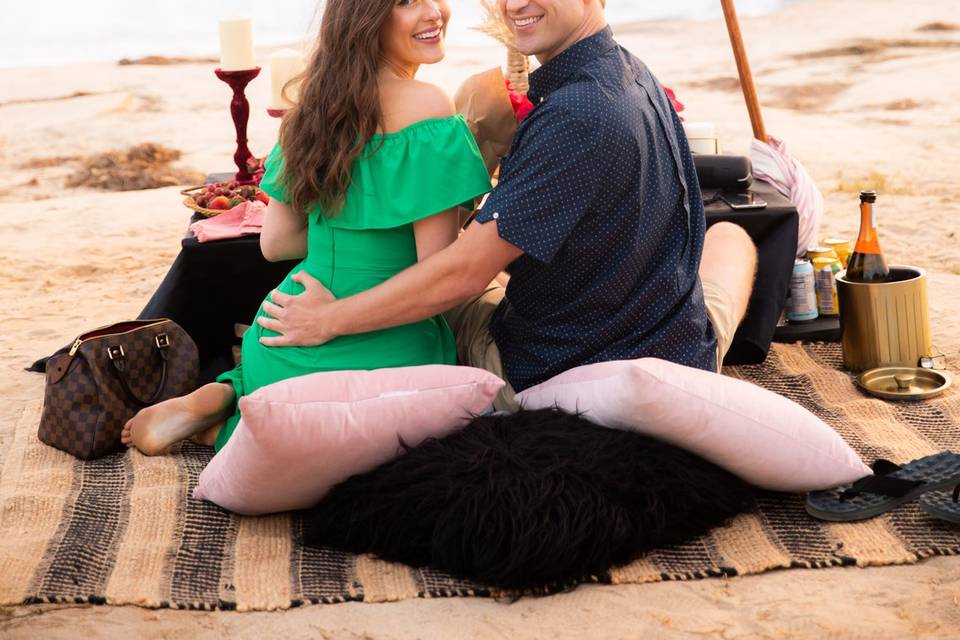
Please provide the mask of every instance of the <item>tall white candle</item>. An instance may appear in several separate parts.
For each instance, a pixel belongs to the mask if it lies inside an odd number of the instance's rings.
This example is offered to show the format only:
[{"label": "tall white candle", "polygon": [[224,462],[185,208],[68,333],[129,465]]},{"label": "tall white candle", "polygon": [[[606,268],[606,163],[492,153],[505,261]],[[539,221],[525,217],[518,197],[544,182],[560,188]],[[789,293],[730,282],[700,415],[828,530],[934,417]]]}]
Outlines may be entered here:
[{"label": "tall white candle", "polygon": [[306,66],[302,56],[299,52],[289,49],[281,49],[270,55],[270,65],[272,96],[270,108],[280,110],[292,108],[298,97],[299,83],[290,87],[284,97],[283,89],[288,81],[302,72]]},{"label": "tall white candle", "polygon": [[252,22],[250,18],[231,18],[219,20],[220,45],[221,53],[220,68],[225,71],[234,71],[252,69],[257,66],[253,47]]}]

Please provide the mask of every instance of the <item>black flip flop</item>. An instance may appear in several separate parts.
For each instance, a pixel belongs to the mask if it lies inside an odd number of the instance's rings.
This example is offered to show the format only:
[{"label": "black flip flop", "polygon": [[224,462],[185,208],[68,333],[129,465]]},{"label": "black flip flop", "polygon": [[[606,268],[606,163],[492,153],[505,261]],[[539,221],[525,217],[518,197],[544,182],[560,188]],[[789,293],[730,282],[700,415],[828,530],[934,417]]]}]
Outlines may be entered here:
[{"label": "black flip flop", "polygon": [[954,489],[952,493],[941,491],[932,491],[922,496],[919,503],[921,510],[933,517],[960,525],[960,483]]},{"label": "black flip flop", "polygon": [[943,452],[918,459],[901,466],[886,460],[877,460],[872,466],[874,473],[851,484],[824,491],[812,492],[807,495],[806,510],[811,516],[822,520],[838,522],[851,522],[874,517],[915,499],[921,495],[934,490],[950,488],[960,484],[960,453]]}]

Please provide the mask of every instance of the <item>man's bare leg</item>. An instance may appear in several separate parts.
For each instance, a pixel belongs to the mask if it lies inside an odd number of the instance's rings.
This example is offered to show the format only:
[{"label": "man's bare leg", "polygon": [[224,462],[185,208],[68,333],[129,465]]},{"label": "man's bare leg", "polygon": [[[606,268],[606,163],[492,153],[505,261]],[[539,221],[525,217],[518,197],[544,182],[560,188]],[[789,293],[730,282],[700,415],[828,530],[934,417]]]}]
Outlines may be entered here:
[{"label": "man's bare leg", "polygon": [[752,291],[757,268],[757,250],[749,235],[738,225],[726,222],[720,222],[710,227],[706,233],[699,274],[702,280],[708,280],[719,286],[726,292],[733,304],[732,308],[737,325],[742,320],[746,313]]},{"label": "man's bare leg", "polygon": [[142,410],[125,424],[120,438],[124,444],[135,447],[146,455],[162,455],[172,444],[196,436],[204,444],[215,442],[216,433],[234,409],[235,395],[232,385],[221,383],[210,383],[187,395],[168,400]]}]

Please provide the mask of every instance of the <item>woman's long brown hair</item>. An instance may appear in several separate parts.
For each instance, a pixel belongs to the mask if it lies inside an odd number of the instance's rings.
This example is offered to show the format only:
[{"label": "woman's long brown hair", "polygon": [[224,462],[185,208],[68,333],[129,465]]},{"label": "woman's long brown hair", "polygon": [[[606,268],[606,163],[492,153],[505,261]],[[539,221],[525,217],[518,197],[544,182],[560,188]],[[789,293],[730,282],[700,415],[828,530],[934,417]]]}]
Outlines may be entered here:
[{"label": "woman's long brown hair", "polygon": [[318,203],[326,216],[335,215],[342,207],[346,191],[350,184],[353,163],[383,123],[377,80],[381,57],[380,33],[392,10],[395,0],[327,0],[321,23],[319,43],[305,74],[297,103],[285,117],[280,128],[280,142],[285,160],[283,179],[293,210],[305,214]]}]

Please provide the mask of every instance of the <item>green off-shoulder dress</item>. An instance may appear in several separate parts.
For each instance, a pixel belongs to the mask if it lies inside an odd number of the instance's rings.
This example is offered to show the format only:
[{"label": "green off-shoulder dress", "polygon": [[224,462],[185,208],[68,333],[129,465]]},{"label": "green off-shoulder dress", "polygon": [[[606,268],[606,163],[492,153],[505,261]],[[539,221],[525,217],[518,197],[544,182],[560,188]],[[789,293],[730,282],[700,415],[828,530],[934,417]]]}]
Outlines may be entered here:
[{"label": "green off-shoulder dress", "polygon": [[[318,206],[308,213],[307,254],[278,287],[281,292],[294,295],[303,292],[303,287],[290,279],[292,275],[304,269],[339,298],[348,297],[380,284],[418,261],[412,223],[466,202],[490,190],[490,180],[475,141],[462,116],[422,120],[399,131],[374,136],[354,165],[343,209],[332,217],[325,216]],[[363,334],[343,336],[316,347],[268,347],[260,344],[260,337],[278,335],[253,322],[242,341],[241,364],[216,379],[233,385],[237,399],[259,388],[281,380],[322,371],[343,370],[364,370],[432,364],[456,364],[454,336],[441,315],[427,320]],[[281,202],[289,203],[282,181],[284,160],[278,144],[267,158],[260,189]],[[238,408],[220,431],[215,446],[218,451],[227,443],[241,417]]]}]

